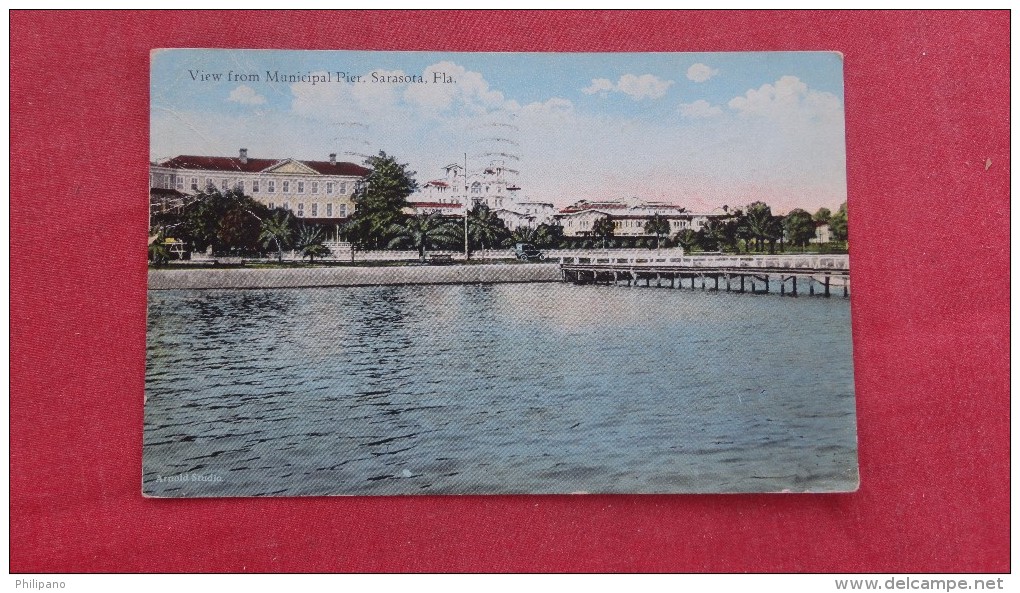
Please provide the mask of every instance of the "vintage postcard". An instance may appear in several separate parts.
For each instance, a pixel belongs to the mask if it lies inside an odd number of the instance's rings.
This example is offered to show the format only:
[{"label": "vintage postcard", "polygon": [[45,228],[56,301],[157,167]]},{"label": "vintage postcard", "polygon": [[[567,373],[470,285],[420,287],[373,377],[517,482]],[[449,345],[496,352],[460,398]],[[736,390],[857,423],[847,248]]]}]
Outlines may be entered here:
[{"label": "vintage postcard", "polygon": [[152,52],[148,316],[142,492],[155,497],[458,494],[848,492],[859,485],[852,353],[842,57],[824,52],[653,54],[455,53],[174,49]]}]

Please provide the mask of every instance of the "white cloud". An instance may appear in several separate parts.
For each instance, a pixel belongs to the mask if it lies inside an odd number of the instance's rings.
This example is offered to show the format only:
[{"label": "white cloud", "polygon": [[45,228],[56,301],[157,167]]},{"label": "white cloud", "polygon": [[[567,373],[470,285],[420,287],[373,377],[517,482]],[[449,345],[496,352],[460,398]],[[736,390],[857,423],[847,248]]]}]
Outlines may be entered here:
[{"label": "white cloud", "polygon": [[679,111],[681,116],[687,118],[708,118],[720,115],[722,114],[722,108],[716,105],[712,105],[704,99],[700,99],[690,103],[679,104]]},{"label": "white cloud", "polygon": [[[458,106],[469,112],[481,112],[502,106],[505,102],[505,96],[500,92],[492,89],[481,73],[468,70],[462,66],[450,61],[444,61],[426,67],[423,74],[426,84],[409,84],[404,94],[405,100],[409,103],[432,113],[441,112]],[[454,83],[433,82],[435,74],[445,75],[455,81]]]},{"label": "white cloud", "polygon": [[835,117],[842,118],[842,107],[839,99],[831,93],[812,90],[796,76],[785,75],[773,84],[766,84],[756,89],[749,89],[743,96],[735,97],[728,102],[728,106],[743,116],[757,116],[784,119],[796,118],[803,119],[831,119]]},{"label": "white cloud", "polygon": [[625,74],[620,79],[617,85],[617,89],[637,100],[644,98],[660,98],[665,95],[666,91],[675,82],[661,79],[653,75],[649,74],[638,76],[630,74]]},{"label": "white cloud", "polygon": [[574,107],[572,102],[566,99],[558,97],[554,97],[544,102],[534,102],[521,107],[520,111],[525,114],[542,115],[563,115],[572,113]]},{"label": "white cloud", "polygon": [[592,79],[592,85],[581,90],[586,94],[594,94],[598,93],[604,97],[609,91],[615,90],[615,85],[611,80],[603,78],[599,78],[597,79]]},{"label": "white cloud", "polygon": [[689,67],[686,74],[687,78],[698,83],[704,82],[720,73],[718,69],[714,69],[702,63],[696,63]]},{"label": "white cloud", "polygon": [[231,91],[227,100],[229,101],[247,105],[257,105],[266,103],[265,97],[261,96],[252,88],[246,85],[241,85]]},{"label": "white cloud", "polygon": [[593,79],[591,85],[581,90],[587,94],[599,94],[605,97],[611,91],[624,93],[636,101],[647,98],[654,99],[663,97],[674,81],[661,79],[653,74],[636,75],[632,74],[624,74],[619,79],[615,85],[611,80],[603,78]]},{"label": "white cloud", "polygon": [[[378,109],[387,108],[396,103],[398,98],[396,90],[399,86],[398,84],[382,83],[364,83],[362,84],[354,84],[350,86],[352,96],[363,106]],[[376,68],[365,75],[366,79],[373,80],[372,75],[378,75],[380,79],[385,79],[390,76],[405,76],[404,72],[400,70],[389,71]]]}]

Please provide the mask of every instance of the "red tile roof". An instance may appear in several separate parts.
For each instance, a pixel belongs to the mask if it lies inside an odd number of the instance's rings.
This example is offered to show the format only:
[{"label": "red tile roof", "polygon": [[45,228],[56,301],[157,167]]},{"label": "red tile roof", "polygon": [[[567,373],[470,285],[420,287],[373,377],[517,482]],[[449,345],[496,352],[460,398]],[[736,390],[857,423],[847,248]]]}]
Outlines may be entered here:
[{"label": "red tile roof", "polygon": [[463,206],[459,203],[449,203],[427,202],[409,202],[409,206],[417,208],[460,208]]},{"label": "red tile roof", "polygon": [[323,217],[295,217],[296,220],[302,223],[309,224],[317,224],[321,225],[326,224],[334,224],[348,220],[349,217],[338,217],[329,218]]},{"label": "red tile roof", "polygon": [[178,197],[182,197],[187,195],[175,189],[168,189],[164,188],[152,187],[150,190],[150,196],[169,197],[173,198]]},{"label": "red tile roof", "polygon": [[[682,213],[680,214],[658,214],[659,218],[670,220],[691,220],[694,215],[690,213]],[[614,215],[613,218],[615,220],[619,219],[646,220],[653,218],[656,214],[648,214],[644,215]]]},{"label": "red tile roof", "polygon": [[625,204],[616,202],[577,202],[560,210],[561,213],[571,213],[594,209],[600,210],[605,209],[625,209],[629,207]]},{"label": "red tile roof", "polygon": [[[178,169],[195,170],[229,171],[258,173],[287,159],[269,159],[247,158],[245,163],[239,157],[221,157],[186,155],[180,155],[160,163],[160,166]],[[370,169],[348,162],[337,162],[333,165],[328,161],[297,161],[324,175],[342,175],[363,177],[370,173]]]}]

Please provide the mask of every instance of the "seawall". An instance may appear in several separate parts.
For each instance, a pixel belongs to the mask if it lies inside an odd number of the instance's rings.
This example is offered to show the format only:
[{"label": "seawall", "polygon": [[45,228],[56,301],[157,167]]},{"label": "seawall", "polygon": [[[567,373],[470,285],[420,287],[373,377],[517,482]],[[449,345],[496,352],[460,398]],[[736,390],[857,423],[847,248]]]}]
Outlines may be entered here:
[{"label": "seawall", "polygon": [[559,281],[561,277],[558,264],[537,264],[491,264],[434,266],[338,267],[262,269],[153,269],[148,271],[148,286],[149,290],[280,288],[422,284],[459,284],[545,282]]}]

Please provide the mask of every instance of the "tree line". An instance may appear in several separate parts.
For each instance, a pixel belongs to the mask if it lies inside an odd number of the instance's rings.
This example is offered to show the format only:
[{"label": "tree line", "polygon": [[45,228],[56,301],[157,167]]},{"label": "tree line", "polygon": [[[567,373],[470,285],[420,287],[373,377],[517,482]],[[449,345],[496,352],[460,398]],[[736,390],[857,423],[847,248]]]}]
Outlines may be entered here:
[{"label": "tree line", "polygon": [[[792,210],[785,215],[773,215],[770,205],[757,200],[743,209],[730,210],[726,207],[727,216],[710,219],[699,230],[683,229],[664,241],[668,244],[681,247],[687,251],[716,251],[758,253],[764,252],[775,253],[777,249],[784,250],[789,246],[804,248],[816,237],[816,227],[821,224],[829,225],[832,247],[845,249],[847,238],[847,210],[845,201],[834,214],[824,206],[813,214],[799,208]],[[654,235],[657,242],[669,233],[669,222],[655,215],[644,225],[645,234]]]},{"label": "tree line", "polygon": [[[546,224],[512,230],[485,204],[476,204],[468,213],[466,224],[468,257],[478,250],[505,248],[517,243],[530,243],[545,249],[557,248],[628,247],[656,248],[679,246],[688,251],[771,252],[791,246],[806,247],[815,235],[816,223],[828,223],[834,241],[845,244],[847,236],[847,210],[844,202],[834,214],[824,207],[813,214],[798,208],[783,216],[774,215],[767,204],[758,200],[743,209],[727,210],[727,216],[709,220],[700,230],[684,229],[672,235],[669,220],[659,215],[650,216],[643,226],[645,237],[615,237],[615,220],[610,216],[596,220],[588,237],[565,237],[561,226]],[[284,251],[293,249],[312,261],[330,255],[323,227],[305,224],[283,208],[272,209],[235,189],[224,192],[209,187],[186,207],[155,214],[152,221],[157,238],[150,246],[150,260],[163,264],[169,257],[164,240],[168,236],[187,242],[194,251],[212,250],[215,255],[273,256],[282,261]],[[438,212],[407,214],[411,204],[406,200],[419,189],[414,172],[384,151],[365,160],[370,172],[358,185],[353,196],[355,208],[351,217],[339,228],[339,236],[357,249],[408,249],[417,251],[423,261],[430,250],[464,250],[465,244],[464,218],[445,216]]]},{"label": "tree line", "polygon": [[314,263],[315,258],[330,255],[324,230],[319,226],[302,224],[289,210],[281,208],[271,209],[236,189],[223,192],[210,186],[184,207],[153,213],[152,223],[155,239],[149,244],[149,260],[158,265],[167,263],[171,256],[166,243],[167,237],[185,242],[191,251],[204,252],[210,249],[214,255],[235,256],[259,256],[276,255],[281,262],[284,250],[294,250]]},{"label": "tree line", "polygon": [[610,215],[594,221],[588,234],[583,237],[564,237],[560,234],[558,240],[550,241],[544,246],[570,248],[615,247],[644,248],[681,247],[686,251],[748,253],[783,250],[790,246],[801,248],[807,247],[816,236],[816,225],[829,224],[832,242],[826,249],[845,249],[847,238],[847,203],[842,204],[835,214],[823,206],[813,215],[802,209],[794,209],[784,216],[773,214],[770,206],[758,200],[745,208],[731,210],[725,206],[726,215],[708,220],[699,230],[683,229],[672,235],[669,219],[660,215],[653,215],[646,220],[642,227],[645,237],[615,236],[616,220]]}]

